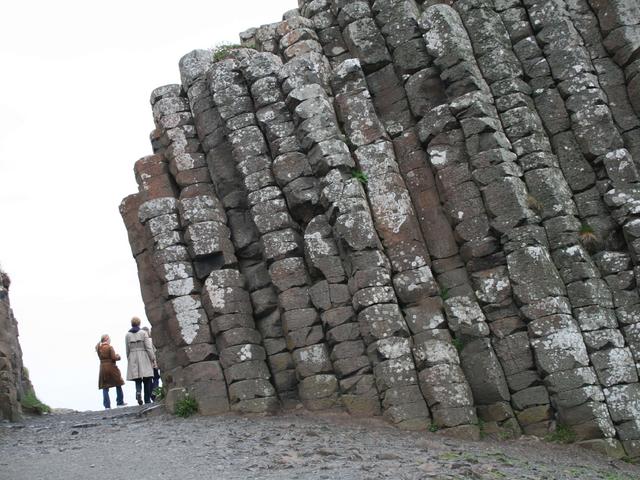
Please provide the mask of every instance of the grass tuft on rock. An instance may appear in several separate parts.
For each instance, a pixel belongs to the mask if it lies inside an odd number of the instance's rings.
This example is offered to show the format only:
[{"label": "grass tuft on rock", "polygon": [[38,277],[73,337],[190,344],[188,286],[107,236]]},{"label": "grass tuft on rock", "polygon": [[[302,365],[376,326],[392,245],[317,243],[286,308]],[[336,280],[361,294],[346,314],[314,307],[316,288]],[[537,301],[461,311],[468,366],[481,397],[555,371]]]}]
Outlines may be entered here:
[{"label": "grass tuft on rock", "polygon": [[569,426],[563,425],[558,425],[554,431],[545,437],[545,441],[556,443],[567,444],[575,442],[576,438],[576,433]]},{"label": "grass tuft on rock", "polygon": [[215,62],[221,61],[229,57],[234,49],[242,48],[241,45],[235,44],[231,44],[223,43],[215,46],[213,50],[213,58]]},{"label": "grass tuft on rock", "polygon": [[22,407],[25,412],[40,415],[51,412],[51,408],[47,405],[38,399],[34,391],[31,391],[26,393],[24,397],[21,399],[21,403]]},{"label": "grass tuft on rock", "polygon": [[598,238],[592,227],[587,224],[583,223],[580,227],[578,234],[579,242],[590,252],[594,252],[598,244]]},{"label": "grass tuft on rock", "polygon": [[540,214],[542,213],[544,209],[544,205],[535,197],[533,195],[529,194],[527,197],[527,204],[528,208],[534,211],[535,213]]},{"label": "grass tuft on rock", "polygon": [[158,402],[164,399],[166,395],[166,393],[164,385],[156,387],[153,391],[153,394]]},{"label": "grass tuft on rock", "polygon": [[354,169],[351,173],[352,177],[359,181],[362,185],[366,185],[368,182],[368,177],[365,173],[360,170]]},{"label": "grass tuft on rock", "polygon": [[198,408],[197,400],[192,395],[186,394],[183,398],[177,401],[175,407],[175,415],[183,418],[187,418],[197,412]]}]

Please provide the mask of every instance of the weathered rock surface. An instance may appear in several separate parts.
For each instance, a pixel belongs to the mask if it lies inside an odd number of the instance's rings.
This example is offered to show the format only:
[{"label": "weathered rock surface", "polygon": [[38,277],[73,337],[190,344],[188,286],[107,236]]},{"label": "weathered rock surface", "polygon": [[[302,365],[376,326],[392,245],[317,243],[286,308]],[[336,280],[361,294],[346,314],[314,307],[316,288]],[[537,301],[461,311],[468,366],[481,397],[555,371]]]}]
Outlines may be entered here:
[{"label": "weathered rock surface", "polygon": [[[438,433],[422,432],[402,432],[379,419],[351,417],[343,412],[319,412],[291,411],[273,416],[244,417],[228,414],[215,417],[178,418],[165,414],[143,414],[137,406],[108,411],[56,414],[29,419],[21,424],[0,424],[0,475],[3,479],[22,480],[46,478],[50,480],[82,480],[93,477],[100,470],[108,470],[113,478],[129,478],[132,471],[143,478],[177,478],[188,480],[207,478],[284,480],[294,478],[319,480],[337,478],[351,480],[366,478],[386,479],[491,480],[496,478],[586,480],[614,479],[631,480],[638,478],[640,467],[571,446],[548,444],[530,436],[513,441],[472,442],[444,437]],[[131,456],[132,444],[141,447]]]},{"label": "weathered rock surface", "polygon": [[22,419],[22,410],[21,401],[26,394],[34,390],[29,380],[27,371],[23,364],[22,353],[18,336],[18,325],[11,308],[9,298],[10,277],[0,269],[0,419],[15,421]]},{"label": "weathered rock surface", "polygon": [[640,89],[640,11],[633,0],[513,1],[299,1],[299,8],[285,13],[283,21],[242,32],[242,46],[222,57],[206,50],[194,50],[180,60],[181,85],[161,86],[150,95],[156,128],[151,135],[153,154],[135,163],[139,192],[126,198],[121,206],[170,398],[187,389],[200,399],[201,413],[275,411],[280,405],[300,401],[311,411],[341,407],[354,415],[381,415],[404,429],[439,428],[454,436],[478,437],[478,420],[490,432],[504,436],[546,435],[561,423],[585,446],[632,458],[640,458],[640,301],[637,278],[640,267]]}]

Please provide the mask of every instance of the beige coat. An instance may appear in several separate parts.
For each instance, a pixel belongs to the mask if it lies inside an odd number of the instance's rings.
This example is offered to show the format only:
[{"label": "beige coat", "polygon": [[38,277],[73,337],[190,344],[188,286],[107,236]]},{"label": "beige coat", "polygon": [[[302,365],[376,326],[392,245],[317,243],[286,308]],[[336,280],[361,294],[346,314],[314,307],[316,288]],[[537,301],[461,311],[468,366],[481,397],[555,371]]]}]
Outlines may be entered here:
[{"label": "beige coat", "polygon": [[127,374],[127,380],[133,380],[138,378],[149,377],[153,377],[153,365],[156,361],[154,351],[151,340],[147,333],[143,329],[136,332],[128,332],[125,339],[128,363]]}]

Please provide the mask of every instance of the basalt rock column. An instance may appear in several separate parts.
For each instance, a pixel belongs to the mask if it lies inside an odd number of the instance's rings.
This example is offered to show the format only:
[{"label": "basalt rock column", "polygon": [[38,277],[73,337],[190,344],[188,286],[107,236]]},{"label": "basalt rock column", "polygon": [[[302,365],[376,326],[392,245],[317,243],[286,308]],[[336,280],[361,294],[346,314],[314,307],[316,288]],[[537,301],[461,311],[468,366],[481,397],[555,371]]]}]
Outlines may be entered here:
[{"label": "basalt rock column", "polygon": [[[434,422],[439,428],[448,428],[477,423],[470,387],[459,369],[459,359],[448,330],[439,328],[444,320],[438,286],[429,267],[430,259],[421,234],[409,193],[400,174],[392,144],[384,133],[382,125],[377,119],[374,108],[366,89],[366,80],[358,61],[347,60],[335,70],[333,82],[338,113],[351,144],[358,145],[354,153],[360,170],[366,177],[365,185],[372,208],[374,224],[383,243],[384,248],[391,261],[391,282],[408,325],[417,334],[411,337],[413,346],[412,352],[419,370],[421,388],[430,406],[435,407],[433,412]],[[435,328],[424,328],[424,317],[432,321]],[[438,374],[444,371],[450,373],[440,378]]]},{"label": "basalt rock column", "polygon": [[640,62],[637,54],[640,48],[640,7],[636,2],[621,0],[589,0],[590,5],[597,15],[601,32],[604,39],[603,44],[613,59],[624,71],[627,83],[627,90],[636,113],[640,115]]},{"label": "basalt rock column", "polygon": [[[556,132],[571,127],[579,150],[589,160],[600,181],[600,191],[606,191],[608,182],[622,186],[636,181],[637,173],[628,151],[616,148],[623,145],[621,133],[638,125],[623,111],[626,97],[614,98],[615,92],[610,89],[615,116],[608,106],[600,104],[598,98],[604,95],[597,80],[599,75],[608,83],[591,61],[603,56],[597,35],[585,35],[584,22],[593,18],[584,2],[576,2],[569,11],[561,6],[543,10],[539,4],[526,5],[535,36],[526,37],[514,47],[527,73],[537,108],[547,129]],[[561,163],[569,181],[564,186],[562,177],[556,174],[556,187],[546,188],[548,172],[554,169],[555,157],[547,154],[549,165],[531,165],[525,176],[527,182],[549,207],[542,212],[555,263],[564,280],[575,317],[584,333],[583,337],[600,384],[604,387],[637,383],[637,374],[624,358],[632,355],[616,325],[611,323],[614,305],[610,285],[606,283],[586,250],[576,239],[576,229],[580,231],[578,237],[586,247],[595,251],[597,242],[611,248],[620,248],[619,235],[595,188],[590,189],[590,196],[579,193],[574,196],[579,211],[568,200],[568,185],[576,192],[594,182],[588,175],[592,168],[586,168],[586,176],[571,168],[565,157]],[[574,139],[571,133],[552,145],[559,155],[559,146]],[[610,402],[607,407],[612,418],[619,418],[618,406]],[[577,214],[588,217],[580,224]],[[621,438],[628,440],[628,432],[623,434]],[[568,422],[577,422],[574,416]],[[529,125],[535,130],[536,122]]]},{"label": "basalt rock column", "polygon": [[[230,405],[233,410],[244,412],[261,412],[274,410],[278,405],[273,387],[269,381],[271,375],[264,361],[264,352],[261,347],[262,339],[254,324],[252,307],[244,283],[244,279],[237,270],[237,258],[223,207],[214,190],[201,144],[197,138],[195,127],[183,128],[184,134],[195,140],[174,144],[175,152],[171,158],[172,171],[180,187],[180,212],[189,254],[193,260],[197,276],[201,279],[206,278],[202,292],[202,301],[220,356],[220,363],[228,388]],[[188,64],[182,71],[183,82],[188,89],[191,69]],[[184,66],[186,60],[195,60],[188,55],[180,62]]]},{"label": "basalt rock column", "polygon": [[[405,428],[446,427],[451,434],[473,436],[476,411],[488,434],[546,434],[558,424],[572,428],[583,445],[618,455],[639,456],[638,423],[639,294],[637,280],[640,234],[637,158],[640,121],[637,115],[637,8],[624,1],[478,1],[418,2],[411,0],[339,1],[303,0],[280,21],[241,33],[243,48],[225,52],[188,54],[181,63],[182,88],[187,97],[198,139],[185,129],[182,143],[204,151],[213,189],[223,208],[235,259],[224,265],[209,264],[203,276],[190,254],[197,281],[217,272],[236,270],[243,275],[216,279],[219,288],[234,285],[237,310],[252,318],[263,337],[252,343],[252,352],[267,357],[272,382],[282,399],[296,387],[309,409],[343,405],[353,414],[382,414]],[[171,145],[160,125],[152,135],[154,150],[169,160]],[[187,111],[178,116],[189,124]]]},{"label": "basalt rock column", "polygon": [[[272,169],[276,182],[283,192],[290,210],[304,233],[304,250],[312,286],[292,289],[279,297],[285,311],[314,306],[321,314],[321,319],[334,371],[338,378],[342,404],[352,413],[358,415],[373,415],[379,413],[380,407],[371,372],[372,367],[366,355],[354,313],[344,271],[332,233],[324,214],[314,215],[324,209],[319,203],[320,189],[309,160],[295,135],[295,127],[292,116],[287,107],[277,74],[283,65],[274,56],[267,54],[258,54],[249,61],[243,62],[243,70],[251,85],[251,94],[257,109],[256,116],[274,157]],[[294,16],[279,25],[277,32],[284,33],[279,45],[289,48],[300,42],[306,42],[305,18]],[[260,216],[263,225],[265,221],[264,214]],[[295,52],[300,53],[300,49],[289,49]]]},{"label": "basalt rock column", "polygon": [[22,359],[22,351],[18,339],[18,326],[10,305],[9,296],[10,279],[8,275],[0,269],[0,418],[12,421],[19,421],[22,417],[21,401],[27,393],[34,392]]},{"label": "basalt rock column", "polygon": [[155,162],[167,161],[164,167],[168,170],[157,177],[163,189],[143,189],[145,201],[141,203],[138,212],[139,219],[151,237],[154,250],[154,266],[163,286],[165,321],[167,334],[173,346],[173,355],[169,356],[176,368],[165,367],[169,390],[168,401],[170,405],[181,396],[185,387],[197,398],[200,411],[206,414],[219,413],[228,410],[227,390],[208,320],[200,299],[201,281],[197,278],[194,263],[211,240],[199,237],[192,227],[196,218],[188,203],[183,206],[179,198],[180,190],[202,183],[203,171],[198,169],[199,142],[195,138],[195,130],[188,103],[179,85],[168,85],[154,90],[151,99],[158,141],[162,154]]},{"label": "basalt rock column", "polygon": [[[226,138],[228,131],[210,92],[207,74],[213,63],[212,51],[196,50],[184,56],[180,62],[181,76],[194,116],[196,128],[206,156],[206,161],[217,196],[223,206],[238,262],[238,268],[246,283],[246,288],[250,295],[256,326],[263,338],[264,347],[253,343],[251,358],[255,360],[267,358],[276,390],[282,401],[295,398],[296,379],[291,357],[286,348],[274,287],[270,283],[267,267],[262,255],[262,247],[259,241],[259,234],[249,212],[247,193],[232,155],[231,147]],[[246,118],[248,113],[243,114],[246,104],[240,104],[240,115]],[[245,317],[244,326],[252,324]]]},{"label": "basalt rock column", "polygon": [[[510,47],[507,33],[498,14],[487,9],[478,10],[472,8],[459,10],[472,39],[482,38],[482,30],[489,28],[500,33],[495,36],[495,42],[476,40],[474,46],[480,68],[492,87],[497,85],[493,92],[502,125],[517,157],[517,162],[524,173],[523,179],[528,191],[528,205],[542,218],[554,264],[558,269],[570,297],[580,291],[582,278],[595,278],[599,276],[593,269],[593,263],[573,232],[577,230],[578,220],[575,216],[577,212],[571,198],[571,193],[555,158],[551,153],[541,122],[526,91],[515,97],[503,91],[510,85],[517,86],[523,74]],[[538,67],[537,74],[544,75],[545,69]],[[495,64],[503,65],[502,69],[493,68]],[[534,217],[529,222],[533,224],[539,221]],[[583,433],[588,438],[592,433]],[[590,302],[583,300],[586,307]],[[528,69],[529,74],[533,74],[532,69]],[[591,303],[598,302],[592,298]]]},{"label": "basalt rock column", "polygon": [[[427,53],[418,26],[419,10],[413,2],[391,2],[382,1],[374,3],[371,9],[361,4],[341,4],[335,1],[333,6],[352,54],[358,58],[366,74],[366,81],[376,112],[388,135],[392,137],[401,175],[414,205],[423,206],[418,219],[425,241],[436,257],[434,264],[441,297],[446,298],[449,325],[456,333],[458,343],[473,343],[461,357],[464,368],[477,368],[493,372],[492,382],[471,381],[471,387],[478,403],[497,406],[482,409],[489,430],[499,420],[511,431],[520,432],[510,407],[504,401],[508,395],[501,368],[491,346],[486,340],[470,342],[475,338],[487,335],[486,321],[477,304],[468,276],[460,259],[450,225],[442,215],[432,173],[426,163],[426,155],[417,141],[414,121],[400,76],[406,75],[430,64],[431,58]],[[464,164],[441,172],[439,188],[462,191],[458,198],[467,201],[468,189],[455,188],[469,181],[465,176]],[[419,98],[423,105],[437,99],[441,92],[437,84],[425,86],[414,99]],[[473,218],[463,223],[459,231],[464,241],[482,228],[483,223]],[[467,245],[467,255],[484,256],[490,254],[492,242],[482,238],[478,245]],[[438,298],[433,298],[431,302],[423,302],[424,312],[429,316],[438,310]],[[460,208],[456,208],[451,216],[459,222]],[[482,270],[485,263],[491,264],[494,258],[478,262]],[[412,317],[421,310],[412,307]],[[470,379],[479,378],[474,374],[469,374]],[[417,73],[419,83],[423,79]],[[455,204],[448,207],[453,211]],[[412,301],[420,298],[419,294]]]},{"label": "basalt rock column", "polygon": [[[374,366],[374,375],[385,415],[394,422],[406,428],[425,428],[430,420],[429,412],[417,386],[417,376],[407,337],[408,329],[398,306],[391,282],[389,259],[383,253],[362,185],[351,173],[354,163],[347,146],[341,138],[335,112],[327,93],[330,89],[328,76],[323,76],[323,61],[309,54],[295,58],[282,72],[283,85],[300,85],[289,92],[287,101],[293,110],[297,125],[297,133],[302,146],[309,151],[312,167],[323,184],[322,201],[328,211],[333,212],[329,219],[348,274],[353,307],[357,313],[360,330]],[[313,83],[305,87],[305,79]]]},{"label": "basalt rock column", "polygon": [[[264,258],[267,263],[270,278],[278,293],[283,327],[288,348],[291,352],[299,381],[298,392],[301,399],[309,409],[330,408],[337,400],[337,381],[333,373],[318,312],[315,308],[297,308],[303,303],[310,280],[302,252],[302,239],[297,225],[288,213],[284,197],[273,176],[271,152],[260,128],[255,125],[252,102],[248,87],[243,77],[240,64],[237,60],[229,59],[214,65],[209,73],[209,84],[214,100],[226,125],[234,159],[243,178],[253,219],[260,234]],[[238,111],[238,104],[242,110]]]}]

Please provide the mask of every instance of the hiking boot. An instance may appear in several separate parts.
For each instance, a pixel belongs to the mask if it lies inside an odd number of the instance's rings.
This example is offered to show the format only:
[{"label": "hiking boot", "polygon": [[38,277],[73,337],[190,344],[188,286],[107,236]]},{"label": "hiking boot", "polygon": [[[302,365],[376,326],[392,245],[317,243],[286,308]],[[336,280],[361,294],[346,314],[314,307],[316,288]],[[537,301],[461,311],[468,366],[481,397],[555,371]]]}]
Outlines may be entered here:
[{"label": "hiking boot", "polygon": [[143,402],[142,398],[141,393],[137,392],[136,394],[136,398],[138,405],[142,405],[143,403]]},{"label": "hiking boot", "polygon": [[117,407],[123,407],[128,405],[128,404],[124,402],[122,403],[117,404]]}]

